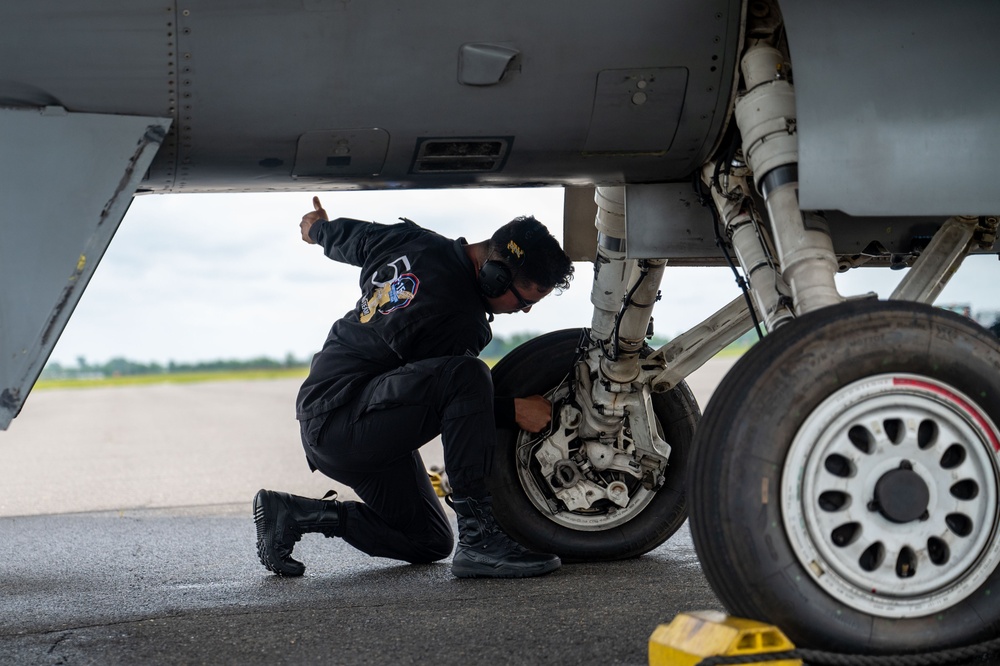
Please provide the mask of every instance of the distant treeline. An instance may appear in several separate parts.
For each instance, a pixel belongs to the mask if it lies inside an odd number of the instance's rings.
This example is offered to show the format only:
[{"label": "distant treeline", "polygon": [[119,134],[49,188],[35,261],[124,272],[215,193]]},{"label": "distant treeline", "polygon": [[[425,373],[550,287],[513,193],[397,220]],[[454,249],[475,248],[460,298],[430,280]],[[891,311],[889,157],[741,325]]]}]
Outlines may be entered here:
[{"label": "distant treeline", "polygon": [[[217,360],[192,363],[171,361],[164,365],[156,362],[143,363],[117,357],[103,363],[89,363],[85,357],[78,357],[76,365],[66,365],[56,362],[48,363],[41,374],[41,379],[86,379],[108,377],[184,373],[222,372],[307,368],[312,357],[299,359],[289,352],[283,360],[261,357],[245,360]],[[495,361],[529,340],[538,337],[539,333],[523,333],[508,337],[496,336],[479,356],[485,360]],[[665,339],[655,338],[649,343],[655,348],[666,343]]]},{"label": "distant treeline", "polygon": [[[498,360],[522,344],[542,334],[538,333],[527,333],[525,334],[516,334],[508,338],[500,337],[495,337],[487,346],[480,355],[481,358],[489,360]],[[648,342],[653,348],[657,348],[667,343],[669,339],[662,338],[658,335]]]},{"label": "distant treeline", "polygon": [[298,359],[289,353],[283,361],[262,357],[245,360],[219,360],[191,363],[180,363],[171,361],[164,365],[156,362],[148,363],[135,362],[121,357],[114,358],[104,363],[88,363],[84,357],[78,357],[76,366],[65,366],[57,362],[48,363],[41,374],[41,379],[67,379],[185,373],[219,372],[253,370],[271,370],[304,367],[309,365],[309,359]]},{"label": "distant treeline", "polygon": [[507,338],[495,336],[480,354],[480,358],[495,360],[501,358],[514,349],[524,343],[540,335],[540,333],[525,333],[521,334],[516,334]]}]

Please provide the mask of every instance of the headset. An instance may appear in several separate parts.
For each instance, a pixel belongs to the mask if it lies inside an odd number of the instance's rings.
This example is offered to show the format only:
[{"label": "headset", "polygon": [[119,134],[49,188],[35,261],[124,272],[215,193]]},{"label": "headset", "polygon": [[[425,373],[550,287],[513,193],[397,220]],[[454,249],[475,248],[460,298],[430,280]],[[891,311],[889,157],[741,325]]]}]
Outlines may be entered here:
[{"label": "headset", "polygon": [[[497,260],[488,260],[481,266],[478,278],[479,288],[483,295],[489,298],[498,298],[509,290],[513,281],[514,277],[507,263]],[[503,251],[504,258],[515,266],[520,266],[524,260],[525,253],[521,246],[512,238]]]}]

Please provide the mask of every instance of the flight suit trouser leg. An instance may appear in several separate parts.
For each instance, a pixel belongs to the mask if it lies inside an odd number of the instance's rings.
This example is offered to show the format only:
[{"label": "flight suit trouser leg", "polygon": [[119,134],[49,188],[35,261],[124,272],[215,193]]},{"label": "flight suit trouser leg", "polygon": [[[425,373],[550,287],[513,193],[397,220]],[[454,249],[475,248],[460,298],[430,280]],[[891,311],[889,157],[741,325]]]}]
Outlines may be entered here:
[{"label": "flight suit trouser leg", "polygon": [[486,496],[486,478],[489,472],[495,440],[491,377],[485,364],[472,357],[442,357],[413,363],[375,378],[353,402],[330,412],[318,433],[309,421],[303,424],[304,447],[311,464],[326,475],[353,488],[363,502],[344,502],[345,540],[367,554],[417,562],[431,562],[448,556],[454,544],[451,526],[430,483],[417,449],[440,433],[449,478],[457,495],[477,497]]}]

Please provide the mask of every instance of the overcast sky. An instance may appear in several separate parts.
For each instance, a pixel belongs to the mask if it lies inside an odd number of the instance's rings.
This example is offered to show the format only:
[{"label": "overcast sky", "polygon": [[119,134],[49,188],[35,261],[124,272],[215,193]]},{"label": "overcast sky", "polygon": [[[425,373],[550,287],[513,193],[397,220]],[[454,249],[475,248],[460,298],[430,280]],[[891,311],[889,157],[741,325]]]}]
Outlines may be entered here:
[{"label": "overcast sky", "polygon": [[[328,260],[320,248],[301,242],[298,226],[301,216],[311,208],[311,193],[273,193],[229,195],[218,194],[145,196],[136,198],[49,360],[73,366],[80,355],[97,364],[119,355],[139,362],[184,362],[264,356],[282,360],[289,352],[301,360],[319,349],[333,320],[352,308],[359,295],[357,269]],[[345,192],[319,194],[328,214],[391,223],[403,216],[452,238],[463,236],[472,242],[487,238],[495,228],[518,215],[533,214],[561,239],[562,189]],[[661,287],[663,297],[654,310],[656,332],[671,337],[691,327],[739,294],[729,269],[668,267]],[[571,290],[548,298],[529,313],[498,316],[493,326],[495,336],[590,325],[591,264],[580,263]],[[996,256],[971,258],[937,301],[971,303],[975,309],[1000,309],[1000,294],[995,287],[1000,270]],[[880,269],[856,270],[838,278],[842,293],[853,294],[873,290],[885,298],[903,273]]]}]

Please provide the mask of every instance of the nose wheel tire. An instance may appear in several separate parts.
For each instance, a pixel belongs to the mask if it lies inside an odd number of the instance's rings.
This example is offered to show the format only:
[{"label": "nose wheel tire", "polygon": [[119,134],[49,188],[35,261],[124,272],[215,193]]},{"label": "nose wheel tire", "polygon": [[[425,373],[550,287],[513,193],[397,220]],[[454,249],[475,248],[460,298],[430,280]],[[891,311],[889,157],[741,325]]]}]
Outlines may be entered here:
[{"label": "nose wheel tire", "polygon": [[868,653],[934,650],[996,637],[1000,627],[1000,489],[1000,348],[995,337],[965,318],[922,304],[863,301],[827,308],[804,317],[766,337],[740,360],[715,392],[697,434],[689,479],[693,536],[702,566],[715,592],[733,614],[775,622],[798,644]]},{"label": "nose wheel tire", "polygon": [[[654,489],[645,488],[638,481],[625,475],[610,482],[628,490],[630,500],[627,506],[608,505],[573,511],[562,504],[542,477],[532,456],[518,456],[519,449],[530,445],[534,435],[519,430],[499,429],[490,483],[496,517],[505,531],[531,550],[556,554],[566,562],[613,560],[639,556],[663,544],[687,519],[685,483],[688,454],[700,413],[695,398],[685,383],[672,390],[652,395],[652,405],[663,439],[672,447],[663,485]],[[564,398],[567,391],[563,381],[572,370],[582,333],[581,329],[569,329],[547,334],[531,340],[504,357],[492,370],[497,395],[546,395],[552,399]]]}]

